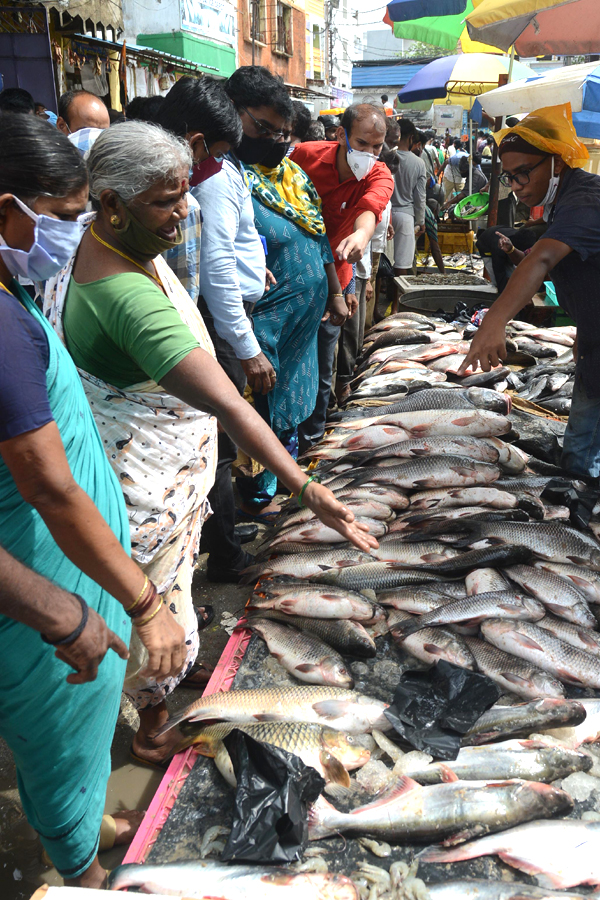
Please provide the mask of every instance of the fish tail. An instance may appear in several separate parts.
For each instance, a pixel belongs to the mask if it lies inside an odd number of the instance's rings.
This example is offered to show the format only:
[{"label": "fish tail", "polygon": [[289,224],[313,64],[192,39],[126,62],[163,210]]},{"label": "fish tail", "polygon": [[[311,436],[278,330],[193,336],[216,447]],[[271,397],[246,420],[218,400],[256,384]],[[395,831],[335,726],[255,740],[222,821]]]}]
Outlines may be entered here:
[{"label": "fish tail", "polygon": [[308,818],[309,840],[318,840],[322,838],[336,833],[337,829],[325,823],[325,818],[328,814],[341,815],[331,803],[330,803],[321,795],[317,799],[308,809]]},{"label": "fish tail", "polygon": [[417,855],[417,859],[421,862],[430,863],[449,863],[467,860],[471,859],[483,854],[478,846],[479,841],[474,841],[451,849],[446,849],[442,847],[436,846],[428,848]]}]

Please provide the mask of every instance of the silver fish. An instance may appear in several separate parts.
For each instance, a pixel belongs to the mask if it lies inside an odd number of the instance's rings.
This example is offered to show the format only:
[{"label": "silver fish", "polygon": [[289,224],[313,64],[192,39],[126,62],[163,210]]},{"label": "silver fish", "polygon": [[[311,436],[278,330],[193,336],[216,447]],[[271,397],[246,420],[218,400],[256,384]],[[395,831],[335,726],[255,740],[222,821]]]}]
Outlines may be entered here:
[{"label": "silver fish", "polygon": [[590,610],[584,595],[575,587],[554,574],[532,566],[520,565],[503,569],[505,574],[544,604],[550,612],[576,625],[591,628],[595,628],[596,620]]},{"label": "silver fish", "polygon": [[287,614],[273,610],[260,610],[259,617],[287,624],[303,632],[312,634],[342,654],[355,657],[366,658],[372,658],[376,656],[376,646],[374,641],[362,625],[358,622],[346,619],[325,619]]},{"label": "silver fish", "polygon": [[586,709],[580,702],[569,700],[544,698],[512,706],[495,705],[481,715],[462,740],[463,745],[479,745],[510,736],[526,736],[548,728],[566,725],[573,726],[580,724],[586,717]]},{"label": "silver fish", "polygon": [[556,889],[565,889],[581,884],[600,885],[600,822],[585,822],[577,820],[536,821],[510,829],[500,834],[490,835],[449,850],[430,848],[419,854],[420,861],[428,863],[450,863],[495,854],[506,863],[530,875],[535,875],[540,885]]},{"label": "silver fish", "polygon": [[422,787],[410,778],[402,777],[382,796],[372,803],[345,813],[340,812],[321,796],[309,810],[309,840],[316,840],[339,832],[367,834],[398,840],[423,841],[447,839],[459,835],[463,840],[469,836],[494,832],[531,819],[546,817],[572,809],[572,802],[566,793],[551,786],[533,782],[511,781],[498,784],[458,782]]},{"label": "silver fish", "polygon": [[368,503],[371,499],[388,506],[394,510],[406,509],[409,505],[409,499],[400,489],[392,485],[382,484],[373,484],[356,487],[348,487],[340,489],[334,492],[337,499],[345,505],[347,505],[347,500],[352,499],[358,502],[365,499]]},{"label": "silver fish", "polygon": [[231,865],[209,860],[180,861],[163,864],[127,864],[118,866],[109,876],[109,890],[118,891],[131,887],[138,887],[146,894],[173,894],[188,898],[219,898],[223,900],[273,900],[289,895],[292,900],[359,900],[358,891],[348,877],[342,875],[307,873],[294,873],[284,868],[250,865]]},{"label": "silver fish", "polygon": [[[335,529],[326,525],[318,520],[314,522],[302,523],[283,530],[269,541],[269,546],[274,547],[283,543],[295,541],[306,543],[343,543],[347,539]],[[370,534],[377,538],[387,534],[388,527],[384,521],[363,516],[356,516],[355,521],[360,524],[366,524]]]},{"label": "silver fish", "polygon": [[436,664],[440,659],[444,659],[463,668],[474,669],[474,659],[465,641],[461,636],[442,628],[426,627],[406,638],[399,636],[397,629],[405,625],[415,617],[400,610],[393,610],[388,617],[388,627],[393,639],[410,655],[424,663],[432,665]]},{"label": "silver fish", "polygon": [[409,566],[416,566],[423,562],[435,563],[445,559],[450,559],[459,555],[458,551],[445,545],[438,541],[424,541],[409,543],[405,543],[395,535],[390,535],[389,540],[382,540],[378,549],[373,550],[372,555],[381,561],[399,563]]},{"label": "silver fish", "polygon": [[422,765],[409,769],[403,774],[423,784],[433,784],[455,780],[474,781],[522,779],[529,781],[548,783],[566,777],[574,772],[589,771],[593,761],[586,754],[540,741],[541,740],[512,740],[481,746],[462,746],[455,760]]},{"label": "silver fish", "polygon": [[447,488],[417,492],[410,497],[410,508],[417,510],[426,510],[448,509],[466,506],[483,506],[498,509],[512,509],[517,508],[519,502],[516,496],[509,492],[500,490],[495,487],[468,487],[464,488]]},{"label": "silver fish", "polygon": [[537,625],[527,622],[509,622],[498,619],[489,619],[481,623],[481,630],[484,637],[500,649],[533,663],[566,683],[584,687],[600,688],[600,659],[573,647]]},{"label": "silver fish", "polygon": [[471,879],[458,879],[435,884],[428,884],[427,888],[431,900],[551,900],[551,898],[560,898],[560,900],[584,900],[583,895],[570,892],[569,893],[554,891],[524,883]]},{"label": "silver fish", "polygon": [[393,563],[383,562],[372,562],[364,565],[354,566],[342,569],[324,571],[310,577],[309,581],[316,584],[332,585],[339,588],[358,591],[368,589],[376,592],[409,584],[420,584],[446,581],[445,576],[429,574],[418,569],[400,568]]},{"label": "silver fish", "polygon": [[600,546],[596,540],[560,522],[540,523],[501,522],[495,523],[483,522],[476,524],[479,538],[471,543],[471,547],[484,546],[484,541],[517,544],[527,547],[536,557],[564,563],[574,563],[580,565],[587,565],[596,570],[600,570]]},{"label": "silver fish", "polygon": [[286,625],[265,619],[252,618],[248,623],[248,627],[265,641],[270,652],[288,672],[301,681],[311,684],[330,684],[335,686],[353,688],[354,680],[342,657],[325,643],[311,634],[306,634]]},{"label": "silver fish", "polygon": [[477,638],[467,637],[465,641],[475,660],[477,669],[491,679],[505,691],[515,694],[525,699],[550,698],[564,698],[565,689],[561,683],[540,668],[499,649],[488,643]]},{"label": "silver fish", "polygon": [[321,619],[352,619],[358,622],[372,624],[381,618],[380,609],[364,595],[356,592],[331,588],[324,590],[313,584],[283,582],[279,584],[267,581],[253,594],[249,606],[250,610],[277,610],[289,615],[304,616]]},{"label": "silver fish", "polygon": [[600,656],[600,633],[587,627],[573,624],[569,621],[549,615],[547,615],[537,623],[541,627],[549,631],[557,637],[562,640],[578,649],[596,656]]},{"label": "silver fish", "polygon": [[382,606],[404,611],[414,615],[420,615],[438,609],[443,605],[454,601],[454,597],[445,594],[441,591],[445,585],[441,584],[438,590],[437,586],[429,587],[421,585],[412,587],[408,586],[392,590],[384,591],[378,594],[378,601]]},{"label": "silver fish", "polygon": [[264,575],[277,574],[286,574],[301,578],[306,578],[329,569],[356,565],[373,559],[370,554],[363,553],[354,548],[345,550],[325,549],[319,549],[295,555],[288,554],[266,562],[250,566],[242,572],[241,583],[249,583]]},{"label": "silver fish", "polygon": [[355,483],[359,481],[381,482],[390,481],[398,487],[406,489],[420,489],[440,487],[458,487],[490,484],[500,477],[500,468],[496,465],[471,460],[467,457],[448,456],[443,457],[427,457],[407,460],[394,467],[356,469],[354,473]]},{"label": "silver fish", "polygon": [[[509,432],[512,425],[506,417],[487,410],[444,409],[436,410],[398,413],[378,418],[372,424],[392,425],[410,432],[413,436],[464,435],[479,437],[497,436]],[[371,420],[359,419],[341,423],[341,427],[356,429],[366,426]]]},{"label": "silver fish", "polygon": [[595,604],[600,604],[600,574],[594,572],[585,567],[547,561],[534,561],[534,567],[550,572],[571,583],[586,596],[588,602]]},{"label": "silver fish", "polygon": [[490,617],[503,618],[513,621],[537,621],[544,616],[544,606],[533,599],[513,591],[503,591],[483,594],[455,600],[405,623],[395,629],[394,639],[402,639],[426,627],[462,623],[475,625]]}]

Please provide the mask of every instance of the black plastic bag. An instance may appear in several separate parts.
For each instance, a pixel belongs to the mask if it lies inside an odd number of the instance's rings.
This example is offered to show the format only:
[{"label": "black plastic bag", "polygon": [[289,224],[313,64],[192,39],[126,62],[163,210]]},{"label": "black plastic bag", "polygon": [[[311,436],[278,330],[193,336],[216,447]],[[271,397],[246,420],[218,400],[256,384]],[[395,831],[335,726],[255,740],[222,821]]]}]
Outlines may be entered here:
[{"label": "black plastic bag", "polygon": [[405,672],[396,690],[393,704],[384,713],[398,734],[416,749],[430,753],[438,759],[454,760],[459,752],[462,737],[485,711],[497,701],[502,691],[487,676],[464,669],[441,659],[436,666],[426,672]]},{"label": "black plastic bag", "polygon": [[223,741],[230,755],[237,780],[233,824],[227,844],[221,857],[223,861],[241,861],[263,863],[286,863],[298,858],[308,839],[307,804],[314,802],[325,787],[325,782],[315,769],[305,765],[300,758],[280,748],[259,742],[235,728]]}]

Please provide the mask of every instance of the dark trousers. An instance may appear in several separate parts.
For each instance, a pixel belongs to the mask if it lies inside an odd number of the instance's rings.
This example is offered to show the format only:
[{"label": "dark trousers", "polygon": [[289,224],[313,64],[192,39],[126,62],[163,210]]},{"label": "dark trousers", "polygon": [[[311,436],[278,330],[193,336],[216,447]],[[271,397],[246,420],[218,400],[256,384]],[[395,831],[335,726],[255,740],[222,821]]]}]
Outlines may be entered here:
[{"label": "dark trousers", "polygon": [[337,381],[344,384],[349,383],[354,377],[357,358],[360,354],[364,339],[366,308],[366,287],[368,279],[356,277],[356,294],[358,302],[358,307],[354,316],[346,321],[341,328],[338,346],[337,375]]},{"label": "dark trousers", "polygon": [[497,288],[499,293],[503,292],[515,267],[510,261],[507,254],[500,250],[498,244],[499,240],[497,232],[509,237],[514,247],[522,251],[532,248],[541,235],[541,230],[536,228],[522,228],[518,229],[507,227],[492,227],[479,232],[477,238],[477,248],[481,256],[491,257],[492,265]]},{"label": "dark trousers", "polygon": [[318,333],[318,390],[315,408],[311,416],[298,426],[298,446],[300,454],[304,453],[307,449],[322,438],[325,430],[327,411],[331,391],[334,359],[336,346],[340,335],[340,327],[332,325],[328,318],[325,322],[321,322]]},{"label": "dark trousers", "polygon": [[[242,561],[244,554],[239,539],[235,533],[235,523],[236,511],[232,480],[232,465],[237,457],[237,447],[226,433],[220,432],[218,436],[218,459],[214,486],[207,496],[214,514],[208,518],[203,527],[201,542],[201,552],[209,552],[209,566],[234,568]],[[217,360],[242,396],[246,385],[246,377],[241,364],[230,345],[217,334],[214,325],[214,321],[202,297],[200,296],[198,306],[214,345]]]}]

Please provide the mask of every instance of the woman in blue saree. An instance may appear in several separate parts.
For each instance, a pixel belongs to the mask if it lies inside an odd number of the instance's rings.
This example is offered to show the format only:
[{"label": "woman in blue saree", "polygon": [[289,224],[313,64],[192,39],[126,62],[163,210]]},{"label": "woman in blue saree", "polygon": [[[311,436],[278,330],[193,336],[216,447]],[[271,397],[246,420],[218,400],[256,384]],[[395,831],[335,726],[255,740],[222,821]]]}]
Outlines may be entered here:
[{"label": "woman in blue saree", "polygon": [[[81,611],[80,623],[74,629],[72,620],[44,637],[18,619],[0,614],[0,733],[14,754],[23,809],[55,866],[68,884],[102,888],[107,875],[98,862],[97,851],[110,765],[110,748],[117,718],[130,630],[129,614],[149,651],[151,671],[164,674],[180,670],[185,651],[182,632],[152,586],[129,556],[129,528],[122,492],[109,463],[72,359],[15,276],[38,282],[55,275],[76,249],[81,234],[77,220],[88,199],[87,169],[80,155],[63,134],[35,117],[3,114],[0,132],[0,544],[15,558],[77,597]],[[66,664],[90,620],[97,623],[96,613],[114,634],[95,680],[83,682]]]},{"label": "woman in blue saree", "polygon": [[[246,175],[252,194],[257,231],[265,238],[267,247],[267,266],[276,280],[255,306],[252,315],[256,338],[276,373],[276,384],[266,396],[254,393],[254,403],[258,412],[268,423],[292,456],[297,457],[297,426],[311,415],[315,406],[318,383],[317,335],[322,318],[329,315],[333,324],[343,324],[347,310],[337,276],[321,212],[321,201],[311,181],[301,168],[285,156],[289,143],[277,142],[262,165],[245,165]],[[271,472],[266,471],[254,477],[237,478],[243,513],[268,515],[273,507],[269,506],[276,492],[277,480]]]}]

